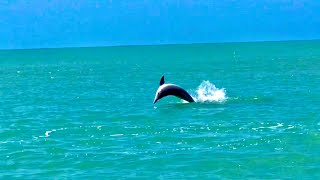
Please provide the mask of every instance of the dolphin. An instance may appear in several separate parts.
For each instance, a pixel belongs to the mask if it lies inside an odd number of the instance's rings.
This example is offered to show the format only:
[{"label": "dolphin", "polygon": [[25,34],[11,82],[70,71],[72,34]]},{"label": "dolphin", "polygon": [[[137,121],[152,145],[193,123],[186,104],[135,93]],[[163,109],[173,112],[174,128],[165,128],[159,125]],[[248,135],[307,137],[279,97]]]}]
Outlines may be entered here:
[{"label": "dolphin", "polygon": [[176,85],[172,84],[165,84],[164,77],[163,75],[160,81],[160,85],[155,95],[154,101],[153,104],[154,104],[160,99],[169,95],[172,95],[182,99],[189,102],[195,102],[193,98],[191,97],[189,93],[182,88]]}]

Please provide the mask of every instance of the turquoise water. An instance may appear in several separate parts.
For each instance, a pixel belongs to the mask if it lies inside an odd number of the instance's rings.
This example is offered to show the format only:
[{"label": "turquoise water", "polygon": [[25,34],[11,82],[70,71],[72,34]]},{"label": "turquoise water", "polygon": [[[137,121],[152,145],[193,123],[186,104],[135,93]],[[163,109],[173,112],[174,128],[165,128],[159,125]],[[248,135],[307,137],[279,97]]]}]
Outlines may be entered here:
[{"label": "turquoise water", "polygon": [[[291,178],[300,179],[320,179],[320,41],[293,41],[287,42],[238,43],[181,45],[112,47],[22,50],[0,50],[0,179],[17,178],[35,179],[46,178],[113,179],[130,178],[185,179],[189,178],[214,179],[256,178],[261,179]],[[174,97],[163,98],[154,106],[153,99],[162,75],[165,75],[166,82],[178,84],[184,88],[196,99],[197,103],[186,103]]]}]

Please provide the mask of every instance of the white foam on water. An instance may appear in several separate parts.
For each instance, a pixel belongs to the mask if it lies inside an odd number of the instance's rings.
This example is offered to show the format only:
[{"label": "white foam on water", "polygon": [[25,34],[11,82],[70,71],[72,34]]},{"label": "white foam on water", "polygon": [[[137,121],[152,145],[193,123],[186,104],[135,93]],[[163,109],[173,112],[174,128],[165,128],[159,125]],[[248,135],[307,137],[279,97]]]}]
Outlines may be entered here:
[{"label": "white foam on water", "polygon": [[216,88],[216,86],[208,81],[203,81],[198,87],[196,91],[196,95],[191,97],[197,102],[223,102],[227,99],[226,92],[224,88],[218,89],[220,88]]}]

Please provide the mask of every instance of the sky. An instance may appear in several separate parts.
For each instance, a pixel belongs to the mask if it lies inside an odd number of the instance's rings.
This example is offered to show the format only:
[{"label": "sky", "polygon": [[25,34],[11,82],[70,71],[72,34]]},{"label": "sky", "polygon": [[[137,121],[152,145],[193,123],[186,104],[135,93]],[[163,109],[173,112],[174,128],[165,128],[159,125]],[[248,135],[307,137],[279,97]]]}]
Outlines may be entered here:
[{"label": "sky", "polygon": [[34,48],[100,46],[130,45],[153,44],[207,43],[226,42],[259,41],[290,40],[320,39],[320,0],[314,0],[108,0],[104,1],[99,0],[0,0],[0,49],[15,49]]}]

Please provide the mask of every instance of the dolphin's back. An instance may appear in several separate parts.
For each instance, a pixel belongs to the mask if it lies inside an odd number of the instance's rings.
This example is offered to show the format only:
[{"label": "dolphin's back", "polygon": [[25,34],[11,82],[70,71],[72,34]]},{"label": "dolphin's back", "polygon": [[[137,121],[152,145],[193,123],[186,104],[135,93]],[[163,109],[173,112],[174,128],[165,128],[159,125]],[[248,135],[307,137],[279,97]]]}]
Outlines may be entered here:
[{"label": "dolphin's back", "polygon": [[194,102],[193,98],[191,97],[189,93],[182,88],[176,85],[172,84],[165,84],[163,88],[162,87],[163,94],[164,92],[164,96],[172,95],[185,100],[189,102]]}]

